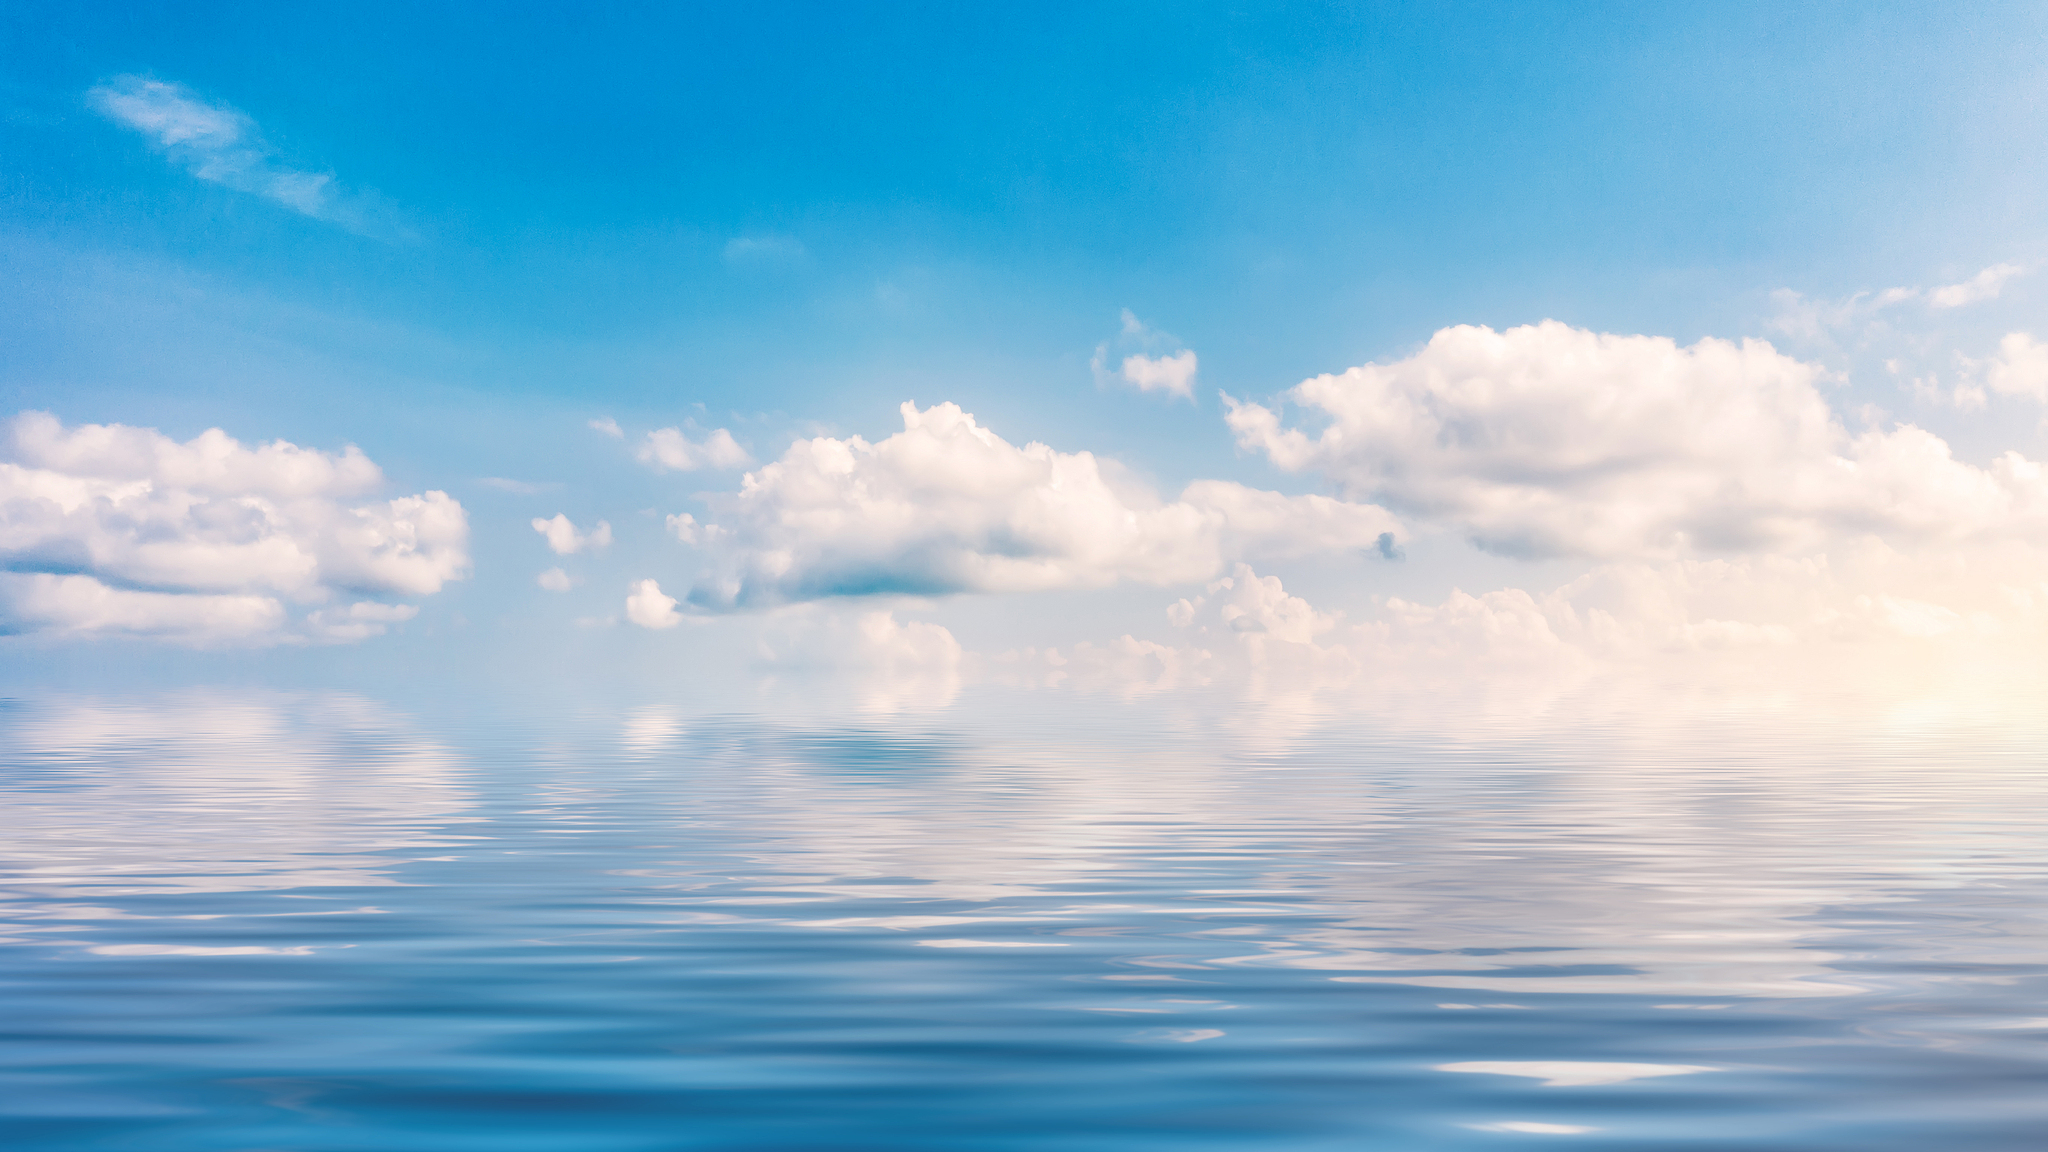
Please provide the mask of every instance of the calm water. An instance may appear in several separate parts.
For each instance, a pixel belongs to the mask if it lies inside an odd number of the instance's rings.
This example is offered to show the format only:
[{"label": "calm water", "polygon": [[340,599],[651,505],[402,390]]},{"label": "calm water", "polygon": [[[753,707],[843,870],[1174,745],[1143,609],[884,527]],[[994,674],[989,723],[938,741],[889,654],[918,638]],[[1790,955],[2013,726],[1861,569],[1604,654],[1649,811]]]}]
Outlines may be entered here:
[{"label": "calm water", "polygon": [[6,1148],[182,1150],[1127,1149],[2042,1149],[2048,1135],[2048,777],[2028,742],[1892,735],[1793,742],[1712,732],[1392,739],[1338,728],[1265,746],[1216,728],[1078,714],[998,736],[964,721],[791,727],[659,713],[438,722],[349,696],[18,701],[0,712],[0,1128]]}]

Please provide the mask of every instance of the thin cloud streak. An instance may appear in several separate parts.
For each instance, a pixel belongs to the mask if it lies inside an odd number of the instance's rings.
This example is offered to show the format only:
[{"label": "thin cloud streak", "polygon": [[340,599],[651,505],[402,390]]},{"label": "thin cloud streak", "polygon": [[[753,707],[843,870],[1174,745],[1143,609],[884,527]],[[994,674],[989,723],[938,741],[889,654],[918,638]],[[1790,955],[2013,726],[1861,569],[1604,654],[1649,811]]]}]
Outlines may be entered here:
[{"label": "thin cloud streak", "polygon": [[275,148],[264,139],[253,117],[228,104],[207,102],[183,85],[125,74],[87,91],[87,104],[111,120],[146,136],[158,150],[197,178],[269,199],[301,214],[363,235],[383,239],[405,239],[408,234],[393,221],[391,212],[372,195],[342,188],[333,173],[295,168],[280,161]]}]

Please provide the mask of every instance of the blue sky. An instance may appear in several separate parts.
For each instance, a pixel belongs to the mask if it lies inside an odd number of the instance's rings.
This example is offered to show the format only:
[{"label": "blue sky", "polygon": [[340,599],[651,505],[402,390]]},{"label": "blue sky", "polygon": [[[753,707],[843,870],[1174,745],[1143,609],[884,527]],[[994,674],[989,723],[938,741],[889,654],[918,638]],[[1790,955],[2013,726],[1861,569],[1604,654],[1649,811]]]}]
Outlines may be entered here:
[{"label": "blue sky", "polygon": [[[14,626],[22,676],[350,678],[486,672],[540,645],[643,679],[757,661],[754,623],[655,631],[573,625],[619,612],[629,582],[652,577],[677,596],[695,569],[662,525],[739,472],[654,473],[632,455],[646,431],[727,429],[763,464],[799,435],[889,437],[901,402],[957,404],[1006,441],[1114,458],[1167,499],[1198,478],[1369,502],[1382,497],[1331,461],[1289,469],[1227,425],[1218,392],[1263,402],[1311,375],[1412,356],[1447,325],[1517,326],[1552,318],[1589,332],[1769,340],[1832,375],[1817,385],[1845,429],[1910,422],[1980,467],[2006,449],[2044,456],[2038,407],[2020,384],[1960,403],[2008,334],[2038,329],[2045,15],[2028,5],[1705,5],[813,6],[542,9],[23,4],[0,20],[0,381],[6,411],[155,429],[180,442],[216,426],[250,446],[278,439],[331,453],[353,443],[384,471],[386,497],[441,489],[466,509],[470,573],[417,600],[421,615],[359,644],[219,648]],[[1355,621],[1392,594],[1435,604],[1455,588],[1551,587],[1612,556],[1509,557],[1470,547],[1471,523],[1406,510],[1400,563],[1348,552],[1244,558]],[[970,653],[1158,630],[1161,606],[1204,586],[1117,572],[1103,585],[822,606],[940,620]],[[106,97],[152,85],[240,124],[233,175],[121,118]],[[1904,285],[1928,294],[2007,264],[2017,270],[1968,307],[1888,305],[1796,331],[1782,289],[1824,303]],[[614,526],[615,544],[562,559],[571,592],[537,591],[534,574],[557,560],[528,522],[557,514]],[[1126,386],[1113,371],[1122,355],[1198,352],[1192,401]]]}]

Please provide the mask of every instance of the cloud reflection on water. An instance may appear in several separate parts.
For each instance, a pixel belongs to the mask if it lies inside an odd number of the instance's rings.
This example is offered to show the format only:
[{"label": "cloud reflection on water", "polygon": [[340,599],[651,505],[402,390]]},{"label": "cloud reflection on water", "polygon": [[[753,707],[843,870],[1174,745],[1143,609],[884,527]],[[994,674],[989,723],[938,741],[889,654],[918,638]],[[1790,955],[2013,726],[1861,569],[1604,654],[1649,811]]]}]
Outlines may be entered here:
[{"label": "cloud reflection on water", "polygon": [[[2026,829],[2000,819],[2030,804],[2031,774],[1966,756],[1950,768],[1873,763],[1828,740],[1762,757],[1725,729],[1722,744],[1646,749],[1631,732],[1591,734],[1569,755],[1544,745],[1363,751],[1339,737],[1291,761],[1246,764],[1172,740],[1114,736],[1094,748],[1032,758],[1020,745],[899,742],[903,763],[892,771],[853,771],[825,756],[777,753],[775,740],[715,732],[679,755],[692,788],[712,782],[735,844],[765,869],[752,888],[676,900],[798,930],[900,933],[930,947],[958,944],[963,931],[1059,932],[1125,923],[1152,951],[1125,962],[1205,969],[1275,967],[1328,973],[1327,980],[1516,995],[1578,994],[1804,1000],[1878,992],[1891,981],[1856,964],[1865,915],[1910,917],[1933,893],[1990,891],[1975,943],[1993,949],[2026,923],[1996,898],[2017,860],[2035,857]],[[1247,869],[1235,882],[1152,893],[1137,876],[1202,868],[1210,860],[1222,872]],[[911,901],[917,915],[847,915],[859,904]],[[1725,1008],[1725,1001],[1659,1007]]]},{"label": "cloud reflection on water", "polygon": [[102,900],[144,894],[219,893],[316,887],[391,885],[391,858],[378,853],[440,843],[433,831],[468,808],[472,795],[457,782],[457,754],[375,703],[352,695],[250,692],[31,702],[0,727],[11,772],[5,782],[9,832],[0,843],[0,867],[7,887],[50,901]]}]

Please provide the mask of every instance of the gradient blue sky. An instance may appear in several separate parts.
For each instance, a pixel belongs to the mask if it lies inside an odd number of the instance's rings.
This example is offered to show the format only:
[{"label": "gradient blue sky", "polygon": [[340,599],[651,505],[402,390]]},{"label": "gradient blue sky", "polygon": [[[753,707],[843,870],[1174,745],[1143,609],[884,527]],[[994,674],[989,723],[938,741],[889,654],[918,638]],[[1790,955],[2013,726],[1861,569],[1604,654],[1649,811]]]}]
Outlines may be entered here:
[{"label": "gradient blue sky", "polygon": [[[676,569],[653,518],[733,479],[653,474],[585,422],[614,417],[630,435],[689,419],[729,429],[765,461],[797,434],[888,436],[900,401],[956,402],[1006,439],[1114,456],[1170,494],[1199,476],[1300,493],[1329,489],[1237,446],[1215,393],[1266,398],[1313,374],[1407,356],[1444,325],[1535,323],[1677,338],[1772,336],[1782,288],[1827,301],[1897,285],[1950,285],[2003,262],[2031,270],[2043,249],[2048,12],[2033,4],[956,5],[512,6],[19,4],[0,20],[0,409],[157,428],[180,441],[216,426],[245,441],[362,448],[402,493],[444,488],[469,510],[475,576],[435,596],[402,632],[353,647],[193,654],[140,643],[15,638],[17,678],[479,676],[535,645],[653,677],[677,657],[631,629],[596,637],[567,619],[615,607],[627,580]],[[333,175],[342,208],[320,216],[205,178],[95,108],[87,93],[124,77],[152,78],[247,115],[275,168]],[[1938,433],[1978,464],[2005,448],[2044,455],[2036,410],[1913,406],[1863,342],[1793,350],[1844,374],[1829,401],[1844,417],[1871,403]],[[1570,575],[1462,547],[1416,540],[1405,565],[1296,564],[1288,582],[1356,612],[1384,593],[1421,597]],[[1127,310],[1201,356],[1194,404],[1099,383],[1088,363]],[[619,540],[566,599],[534,590],[547,562],[529,517],[611,521]],[[1926,328],[1927,363],[1988,356],[2002,333],[2026,327],[2042,298],[2022,275],[1990,314]],[[1158,611],[1161,591],[1036,599],[1037,616],[1085,622]],[[1017,644],[1016,608],[947,607],[963,644]],[[489,476],[537,486],[526,495],[483,484]]]}]

